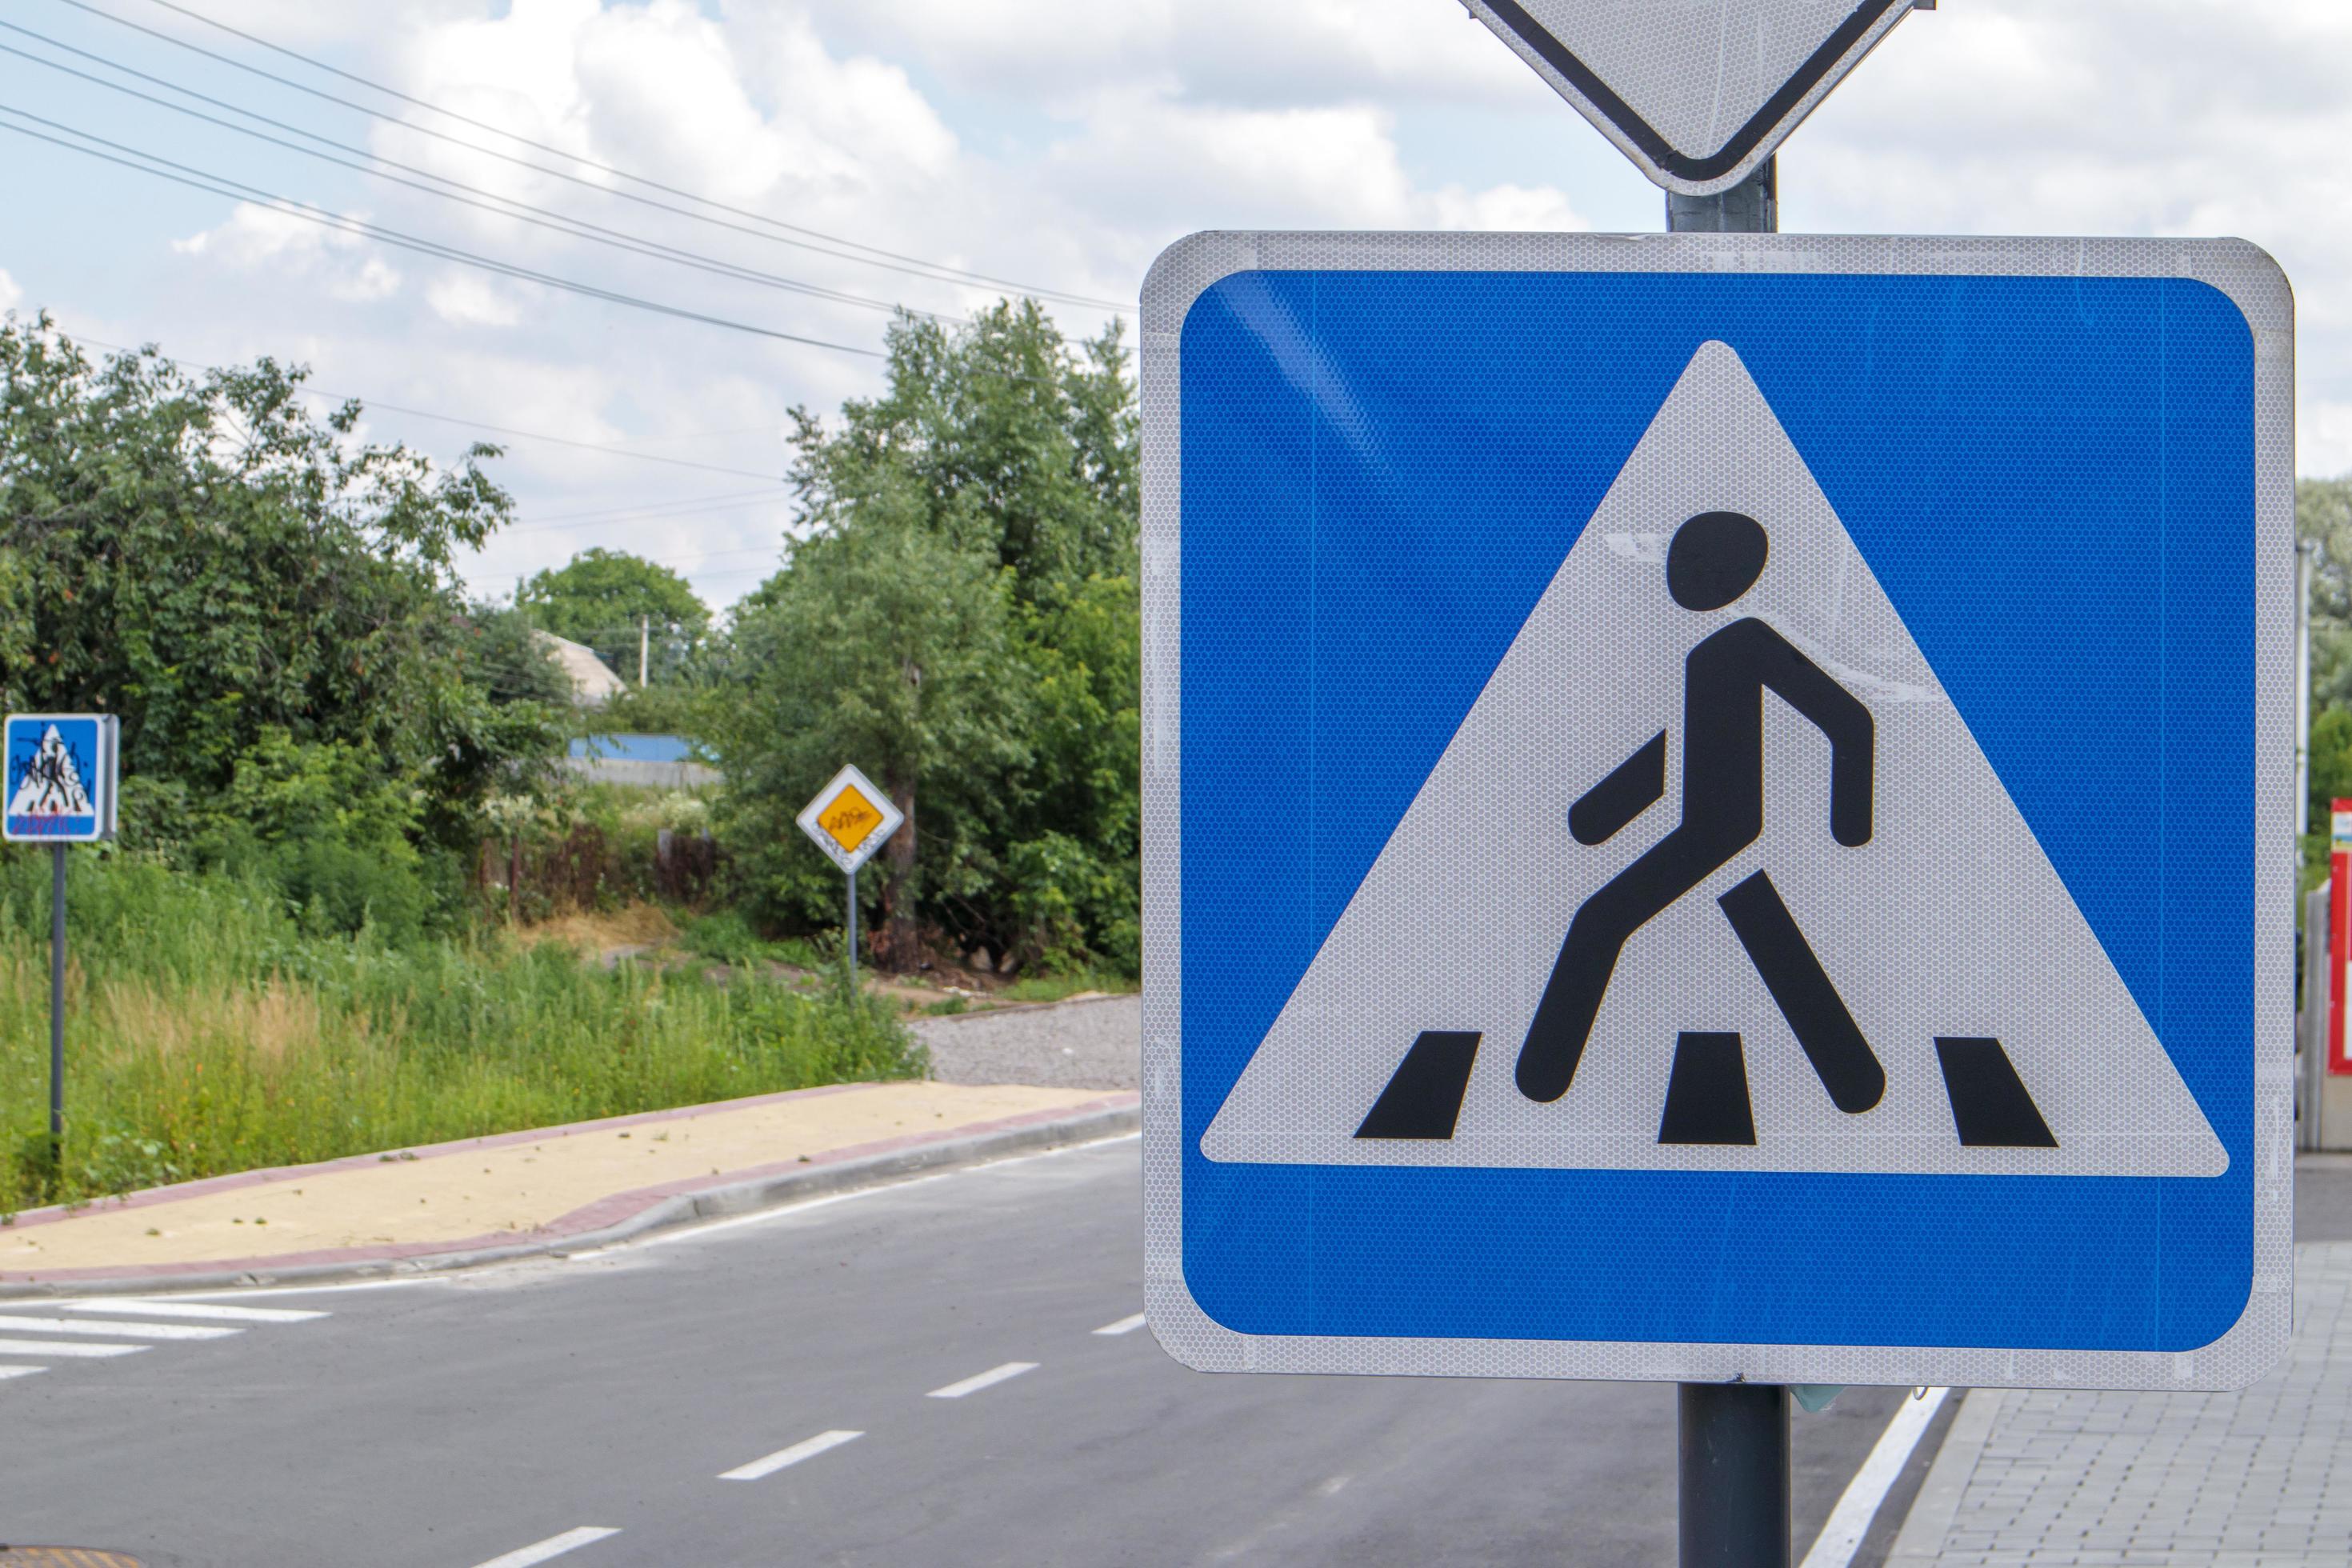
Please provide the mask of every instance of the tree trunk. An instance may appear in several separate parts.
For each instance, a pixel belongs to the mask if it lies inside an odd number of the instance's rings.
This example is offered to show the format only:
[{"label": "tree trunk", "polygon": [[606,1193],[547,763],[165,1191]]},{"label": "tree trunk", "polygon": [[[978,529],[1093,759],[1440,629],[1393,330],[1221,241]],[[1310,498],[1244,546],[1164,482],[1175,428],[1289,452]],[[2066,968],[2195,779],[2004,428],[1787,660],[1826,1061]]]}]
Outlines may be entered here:
[{"label": "tree trunk", "polygon": [[916,794],[911,782],[893,781],[885,786],[905,820],[883,850],[886,866],[881,899],[885,927],[877,957],[881,966],[903,973],[919,963],[919,939],[911,879],[916,858]]}]

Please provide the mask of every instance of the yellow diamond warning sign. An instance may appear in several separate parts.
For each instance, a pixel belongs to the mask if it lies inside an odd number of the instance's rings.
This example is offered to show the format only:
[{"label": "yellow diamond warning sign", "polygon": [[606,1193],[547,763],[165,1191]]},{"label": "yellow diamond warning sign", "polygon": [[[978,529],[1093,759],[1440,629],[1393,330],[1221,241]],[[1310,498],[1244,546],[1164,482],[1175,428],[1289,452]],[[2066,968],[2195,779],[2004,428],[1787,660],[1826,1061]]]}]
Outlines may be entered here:
[{"label": "yellow diamond warning sign", "polygon": [[853,784],[845,787],[819,816],[820,826],[845,851],[854,852],[883,819],[882,814]]},{"label": "yellow diamond warning sign", "polygon": [[853,766],[844,768],[805,807],[797,819],[803,832],[845,872],[854,874],[900,826],[905,817],[886,794]]}]

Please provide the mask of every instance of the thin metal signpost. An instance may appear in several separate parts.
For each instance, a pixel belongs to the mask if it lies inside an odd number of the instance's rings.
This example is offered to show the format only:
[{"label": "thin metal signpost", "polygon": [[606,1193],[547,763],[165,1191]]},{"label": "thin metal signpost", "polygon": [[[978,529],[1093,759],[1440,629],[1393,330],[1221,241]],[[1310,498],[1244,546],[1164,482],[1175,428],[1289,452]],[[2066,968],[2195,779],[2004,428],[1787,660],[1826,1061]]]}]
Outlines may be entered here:
[{"label": "thin metal signpost", "polygon": [[0,816],[0,839],[47,844],[52,854],[52,900],[50,931],[50,1083],[48,1124],[52,1171],[61,1172],[64,1153],[65,1016],[68,853],[72,843],[107,841],[116,837],[120,720],[108,714],[10,714],[5,721],[5,814]]},{"label": "thin metal signpost", "polygon": [[[1683,1568],[1787,1568],[1792,1553],[1789,1393],[1784,1384],[1685,1383],[1678,1387],[1678,1533]],[[1743,182],[1714,195],[1692,195],[1669,189],[1664,195],[1668,232],[1777,232],[1777,159],[1768,158]]]},{"label": "thin metal signpost", "polygon": [[854,766],[844,767],[805,806],[796,820],[804,833],[845,874],[847,888],[845,926],[846,973],[854,994],[856,984],[857,915],[857,871],[898,829],[906,818],[897,804]]},{"label": "thin metal signpost", "polygon": [[68,846],[63,841],[52,845],[53,872],[50,953],[50,1058],[51,1073],[49,1111],[52,1170],[61,1170],[64,1125],[64,1001],[66,969],[66,907]]}]

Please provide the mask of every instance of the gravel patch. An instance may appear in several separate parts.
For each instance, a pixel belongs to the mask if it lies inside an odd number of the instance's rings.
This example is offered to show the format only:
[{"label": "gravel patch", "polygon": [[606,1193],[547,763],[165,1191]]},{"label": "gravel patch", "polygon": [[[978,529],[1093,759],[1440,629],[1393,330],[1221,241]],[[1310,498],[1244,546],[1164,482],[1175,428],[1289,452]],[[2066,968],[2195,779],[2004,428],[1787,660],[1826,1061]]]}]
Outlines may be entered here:
[{"label": "gravel patch", "polygon": [[1013,1009],[919,1019],[910,1026],[929,1050],[935,1080],[967,1085],[1008,1084],[1112,1089],[1138,1089],[1140,1082],[1140,996],[1129,994]]}]

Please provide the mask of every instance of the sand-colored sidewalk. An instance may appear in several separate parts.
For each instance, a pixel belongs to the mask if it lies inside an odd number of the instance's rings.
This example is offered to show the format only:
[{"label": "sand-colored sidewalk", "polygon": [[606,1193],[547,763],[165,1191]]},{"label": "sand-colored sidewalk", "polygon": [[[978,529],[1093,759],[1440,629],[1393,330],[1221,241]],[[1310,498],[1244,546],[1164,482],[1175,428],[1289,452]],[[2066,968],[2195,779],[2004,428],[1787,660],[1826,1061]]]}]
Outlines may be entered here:
[{"label": "sand-colored sidewalk", "polygon": [[0,1286],[144,1276],[203,1275],[299,1265],[426,1258],[604,1229],[677,1195],[915,1146],[1062,1118],[1133,1100],[1096,1089],[908,1082],[838,1086],[217,1178],[142,1193],[74,1210],[31,1211],[0,1230]]}]

